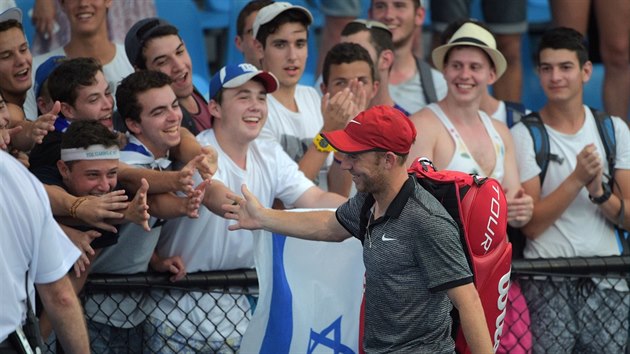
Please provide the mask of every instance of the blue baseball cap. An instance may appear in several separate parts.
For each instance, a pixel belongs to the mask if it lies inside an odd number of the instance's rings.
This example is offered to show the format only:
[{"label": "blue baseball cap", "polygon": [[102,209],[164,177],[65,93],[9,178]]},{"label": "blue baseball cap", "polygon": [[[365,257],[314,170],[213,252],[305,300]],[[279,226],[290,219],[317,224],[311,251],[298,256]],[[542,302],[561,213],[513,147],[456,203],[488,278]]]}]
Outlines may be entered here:
[{"label": "blue baseball cap", "polygon": [[275,76],[268,72],[260,70],[251,64],[243,63],[241,64],[234,64],[225,66],[211,78],[209,92],[210,99],[213,99],[219,92],[222,88],[235,88],[244,84],[254,78],[260,78],[268,94],[275,91],[279,85]]},{"label": "blue baseball cap", "polygon": [[65,56],[52,56],[42,63],[38,67],[35,74],[35,91],[36,97],[40,96],[41,87],[46,79],[47,80],[50,75],[63,61],[67,59]]}]

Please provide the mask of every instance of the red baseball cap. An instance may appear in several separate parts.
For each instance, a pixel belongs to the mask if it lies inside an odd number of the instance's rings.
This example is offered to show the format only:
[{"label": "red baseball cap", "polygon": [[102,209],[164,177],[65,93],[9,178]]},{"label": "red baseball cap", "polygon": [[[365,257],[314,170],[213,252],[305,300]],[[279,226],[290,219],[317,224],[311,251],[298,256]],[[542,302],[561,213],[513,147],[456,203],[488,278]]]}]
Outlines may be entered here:
[{"label": "red baseball cap", "polygon": [[362,112],[349,122],[343,130],[338,130],[330,132],[322,133],[325,139],[337,150],[344,153],[358,153],[372,151],[391,151],[398,155],[405,155],[409,153],[411,146],[415,140],[416,136],[416,130],[414,124],[400,111],[390,106],[380,105],[368,109]]}]

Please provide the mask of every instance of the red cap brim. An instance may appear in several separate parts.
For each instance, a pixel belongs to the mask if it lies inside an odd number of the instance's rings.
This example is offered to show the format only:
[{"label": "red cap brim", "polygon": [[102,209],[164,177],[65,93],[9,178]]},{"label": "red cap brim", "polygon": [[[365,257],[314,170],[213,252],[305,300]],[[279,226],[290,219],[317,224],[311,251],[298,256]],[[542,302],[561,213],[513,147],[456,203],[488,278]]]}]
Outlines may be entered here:
[{"label": "red cap brim", "polygon": [[372,146],[360,143],[355,140],[343,130],[338,130],[330,132],[322,133],[322,135],[329,143],[332,147],[339,151],[343,153],[358,153],[370,151],[379,150]]}]

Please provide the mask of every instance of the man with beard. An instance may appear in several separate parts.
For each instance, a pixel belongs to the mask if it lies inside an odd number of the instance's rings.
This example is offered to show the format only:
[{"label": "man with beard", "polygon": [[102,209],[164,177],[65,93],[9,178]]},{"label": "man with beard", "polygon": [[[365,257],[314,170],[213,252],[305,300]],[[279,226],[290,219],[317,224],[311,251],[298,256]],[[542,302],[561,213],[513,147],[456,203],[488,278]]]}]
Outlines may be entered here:
[{"label": "man with beard", "polygon": [[242,187],[244,198],[234,195],[230,198],[238,204],[225,204],[226,218],[238,221],[229,230],[260,229],[305,239],[338,242],[353,236],[363,241],[364,259],[366,270],[364,347],[366,352],[454,352],[454,342],[451,336],[451,318],[449,313],[454,305],[458,310],[465,337],[473,353],[492,353],[492,346],[480,300],[460,240],[457,226],[439,202],[416,182],[415,177],[407,174],[406,158],[416,135],[414,126],[403,113],[390,106],[375,106],[361,113],[350,122],[344,130],[322,133],[328,142],[343,154],[341,167],[352,174],[358,193],[335,211],[320,211],[293,213],[265,208],[246,187]]}]

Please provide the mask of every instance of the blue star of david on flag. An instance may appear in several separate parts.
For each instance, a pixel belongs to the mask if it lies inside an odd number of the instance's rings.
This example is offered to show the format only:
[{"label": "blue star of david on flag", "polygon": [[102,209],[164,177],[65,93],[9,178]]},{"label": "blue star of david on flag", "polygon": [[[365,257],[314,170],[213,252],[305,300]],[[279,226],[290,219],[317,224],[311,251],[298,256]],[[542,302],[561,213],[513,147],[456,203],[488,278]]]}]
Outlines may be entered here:
[{"label": "blue star of david on flag", "polygon": [[[335,354],[355,354],[355,352],[349,347],[341,343],[341,322],[342,316],[340,316],[327,327],[318,333],[311,328],[309,344],[307,354],[312,354],[319,345],[333,349]],[[332,333],[332,337],[328,336]]]}]

